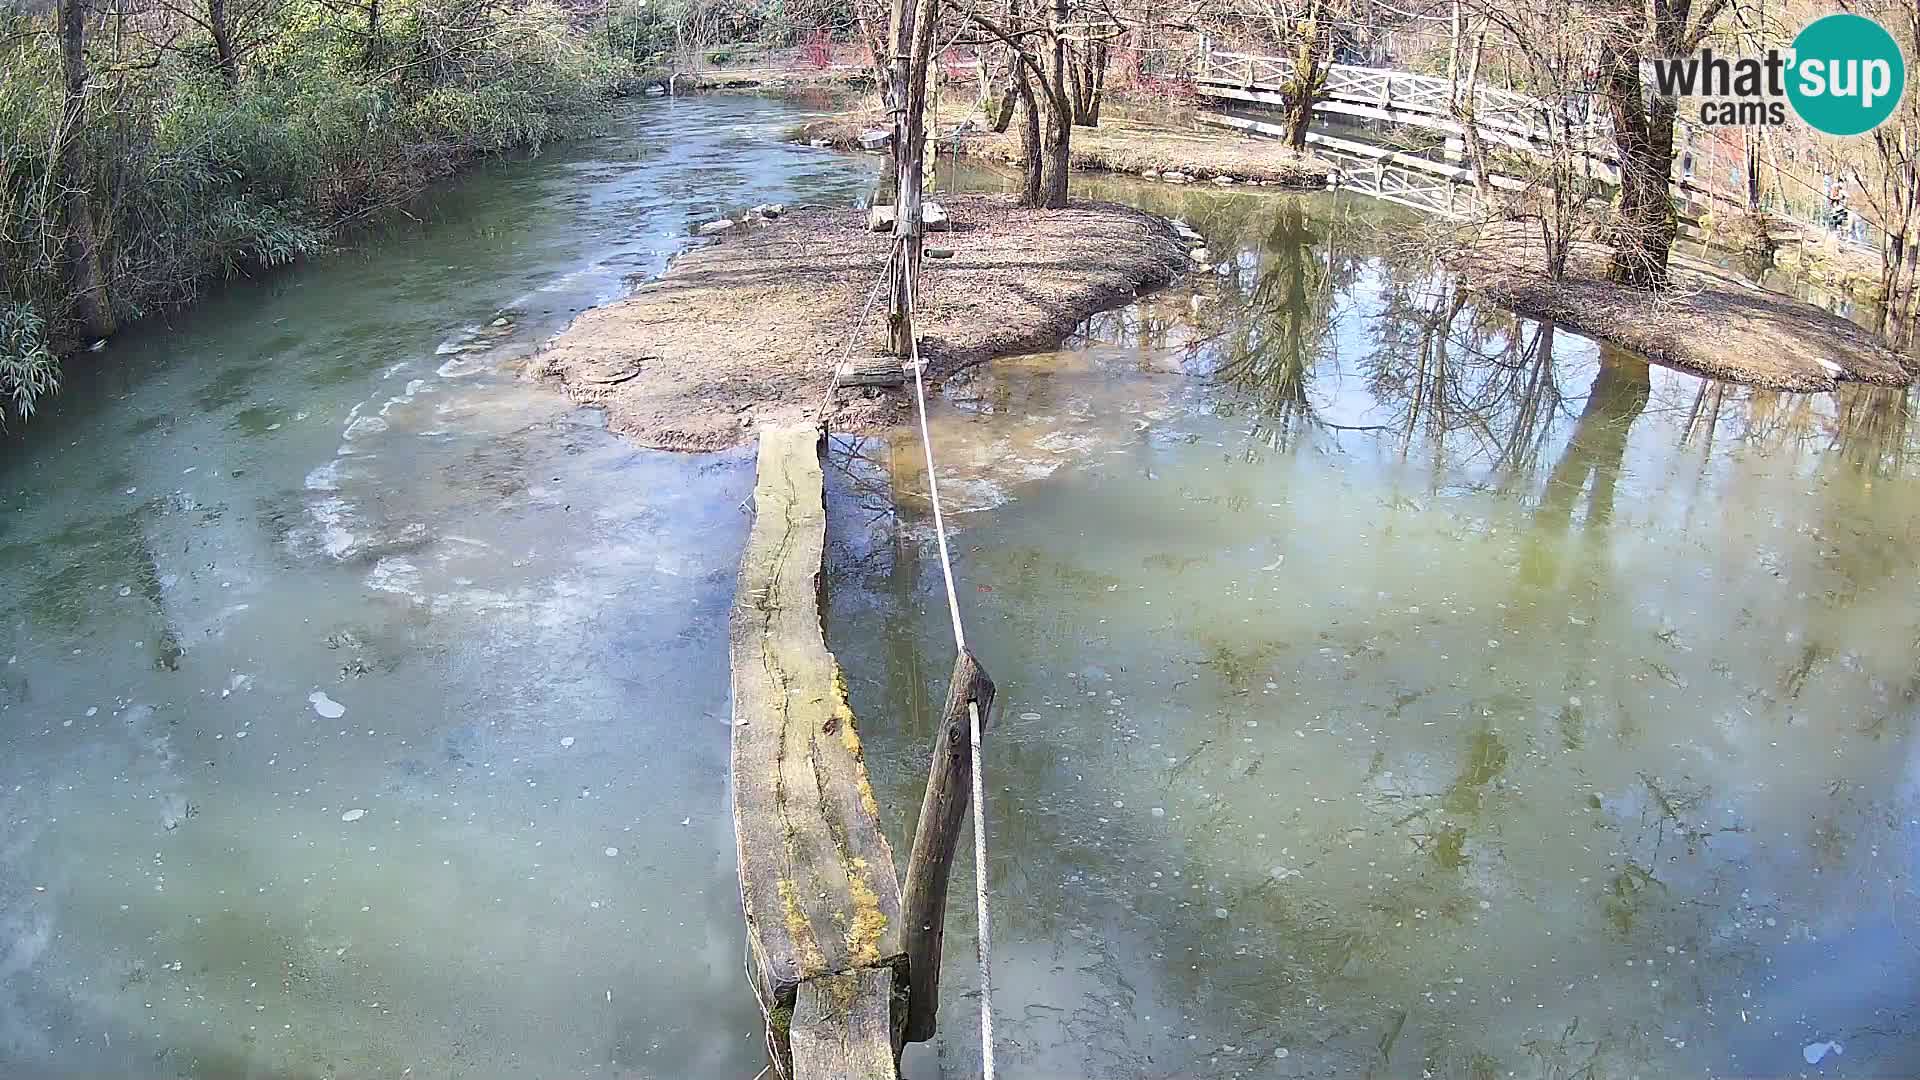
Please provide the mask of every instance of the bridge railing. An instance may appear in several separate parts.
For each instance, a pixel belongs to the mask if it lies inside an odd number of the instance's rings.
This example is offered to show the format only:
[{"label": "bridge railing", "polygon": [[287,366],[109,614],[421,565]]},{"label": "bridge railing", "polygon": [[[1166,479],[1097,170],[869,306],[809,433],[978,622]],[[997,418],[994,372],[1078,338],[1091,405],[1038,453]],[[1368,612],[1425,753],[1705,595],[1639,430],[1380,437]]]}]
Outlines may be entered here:
[{"label": "bridge railing", "polygon": [[[1397,111],[1451,120],[1454,88],[1449,79],[1394,70],[1335,63],[1329,67],[1322,97],[1370,107],[1389,113]],[[1472,89],[1473,117],[1477,125],[1538,142],[1551,137],[1548,104],[1526,94],[1477,84]],[[1199,82],[1279,92],[1293,79],[1297,65],[1292,58],[1221,51],[1203,48],[1195,77]],[[1608,130],[1602,117],[1582,117],[1557,125],[1564,131],[1576,123],[1586,127],[1590,136],[1604,136]]]}]

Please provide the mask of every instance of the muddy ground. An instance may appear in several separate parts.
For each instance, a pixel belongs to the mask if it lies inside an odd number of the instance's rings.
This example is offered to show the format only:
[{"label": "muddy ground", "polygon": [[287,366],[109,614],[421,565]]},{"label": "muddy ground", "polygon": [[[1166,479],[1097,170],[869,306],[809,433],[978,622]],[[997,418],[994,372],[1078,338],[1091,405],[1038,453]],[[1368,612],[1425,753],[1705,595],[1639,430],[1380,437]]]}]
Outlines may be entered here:
[{"label": "muddy ground", "polygon": [[1696,373],[1783,391],[1825,391],[1846,380],[1897,387],[1909,385],[1920,366],[1879,342],[1873,334],[1846,319],[1801,300],[1750,285],[1733,272],[1675,252],[1670,263],[1671,286],[1656,293],[1624,288],[1606,280],[1607,250],[1598,244],[1582,243],[1575,248],[1566,279],[1555,283],[1544,276],[1538,242],[1517,233],[1486,237],[1456,260],[1472,291],[1521,314],[1548,319],[1582,333],[1640,353],[1657,362]]},{"label": "muddy ground", "polygon": [[[777,220],[749,224],[678,257],[663,276],[624,300],[586,312],[533,360],[534,374],[560,382],[576,402],[606,409],[612,429],[648,447],[688,451],[720,449],[752,439],[760,424],[799,421],[823,406],[834,370],[844,356],[877,357],[885,334],[885,296],[862,318],[882,274],[891,240],[866,228],[866,210],[800,209]],[[951,259],[927,258],[921,288],[920,346],[935,380],[991,357],[1053,347],[1089,316],[1173,280],[1187,265],[1186,247],[1166,220],[1128,207],[1088,202],[1057,211],[1024,210],[1003,196],[942,200],[955,228],[930,235],[928,247],[952,251]],[[859,387],[836,390],[826,415],[835,430],[877,430],[905,417],[906,391]]]},{"label": "muddy ground", "polygon": [[[1187,129],[1110,117],[1094,128],[1074,128],[1071,138],[1069,160],[1071,169],[1175,176],[1185,181],[1218,182],[1222,177],[1235,182],[1300,189],[1325,188],[1333,169],[1316,157],[1295,152],[1277,141],[1206,129]],[[888,126],[883,113],[857,110],[808,124],[798,134],[799,141],[820,141],[837,149],[858,149],[861,132]],[[961,155],[1000,164],[1019,165],[1023,160],[1018,132],[996,133],[988,128],[941,141],[942,153],[957,149]]]}]

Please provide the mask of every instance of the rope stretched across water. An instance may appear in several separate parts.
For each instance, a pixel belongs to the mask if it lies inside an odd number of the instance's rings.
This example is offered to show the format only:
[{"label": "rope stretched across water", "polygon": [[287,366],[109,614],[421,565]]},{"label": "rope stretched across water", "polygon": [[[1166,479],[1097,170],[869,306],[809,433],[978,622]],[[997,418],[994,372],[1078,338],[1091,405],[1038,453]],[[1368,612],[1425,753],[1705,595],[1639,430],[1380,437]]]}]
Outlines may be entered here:
[{"label": "rope stretched across water", "polygon": [[[997,1080],[992,1016],[990,912],[986,881],[987,856],[981,733],[982,722],[977,701],[968,701],[972,763],[971,794],[976,883],[975,888],[977,927],[976,947],[980,982],[980,1021],[983,1080]],[[909,366],[913,372],[917,418],[925,459],[939,555],[956,650],[965,650],[965,632],[958,602],[926,410],[924,370],[916,336],[910,333]],[[897,247],[887,266],[904,275],[907,312],[910,328],[917,304],[918,286],[911,260],[899,260]],[[881,286],[887,276],[884,270],[868,297],[859,322],[848,338],[847,357],[851,354],[854,337],[871,312]],[[824,426],[833,393],[839,385],[840,365],[836,365],[816,415]]]},{"label": "rope stretched across water", "polygon": [[[986,880],[987,864],[981,724],[977,702],[968,700],[972,765],[972,810],[976,884],[977,952],[980,982],[980,1024],[982,1043],[982,1071],[984,1080],[995,1080],[995,1059],[992,1016],[990,915]],[[965,651],[965,631],[959,608],[943,514],[938,491],[937,473],[927,417],[923,362],[919,354],[917,336],[910,332],[910,363],[913,373],[918,424],[926,463],[929,495],[956,650]],[[907,312],[911,329],[917,291],[911,260],[904,260],[898,268],[906,277]]]}]

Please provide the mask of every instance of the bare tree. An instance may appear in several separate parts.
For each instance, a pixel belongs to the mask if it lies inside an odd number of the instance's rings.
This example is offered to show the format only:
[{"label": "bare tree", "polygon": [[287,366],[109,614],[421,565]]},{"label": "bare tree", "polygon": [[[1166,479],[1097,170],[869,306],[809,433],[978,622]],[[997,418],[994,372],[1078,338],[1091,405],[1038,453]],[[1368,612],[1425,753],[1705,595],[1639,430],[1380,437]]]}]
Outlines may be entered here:
[{"label": "bare tree", "polygon": [[1696,51],[1732,0],[1682,0],[1597,0],[1593,6],[1601,18],[1596,61],[1599,88],[1607,103],[1619,167],[1618,220],[1609,275],[1620,283],[1648,289],[1665,283],[1671,247],[1678,230],[1670,195],[1677,104],[1673,98],[1648,93],[1641,75],[1642,62],[1655,57],[1679,57]]}]

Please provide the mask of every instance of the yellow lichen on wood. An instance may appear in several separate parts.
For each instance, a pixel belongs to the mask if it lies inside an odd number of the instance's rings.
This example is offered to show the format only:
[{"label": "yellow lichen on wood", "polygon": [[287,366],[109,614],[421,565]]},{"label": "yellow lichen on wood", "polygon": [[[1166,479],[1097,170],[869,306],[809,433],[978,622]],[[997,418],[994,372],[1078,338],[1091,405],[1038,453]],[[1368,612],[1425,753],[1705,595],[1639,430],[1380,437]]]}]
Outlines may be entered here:
[{"label": "yellow lichen on wood", "polygon": [[849,956],[855,965],[864,967],[878,964],[881,959],[878,944],[888,925],[887,917],[879,908],[878,896],[866,880],[866,868],[864,860],[856,859],[849,875],[850,892],[854,907],[854,917],[846,937]]},{"label": "yellow lichen on wood", "polygon": [[784,878],[778,882],[779,895],[783,904],[787,929],[804,965],[810,968],[824,967],[825,959],[813,934],[812,928],[798,902],[793,882]]},{"label": "yellow lichen on wood", "polygon": [[863,809],[869,814],[877,817],[879,812],[876,799],[864,765],[864,754],[854,715],[851,709],[848,690],[843,669],[836,663],[834,667],[833,680],[834,705],[833,712],[843,745],[856,763],[858,775],[857,786]]},{"label": "yellow lichen on wood", "polygon": [[[904,956],[897,882],[848,696],[846,676],[826,647],[817,601],[825,544],[824,482],[818,459],[818,431],[810,427],[763,431],[754,502],[756,511],[731,620],[730,640],[734,696],[733,797],[742,894],[759,982],[774,1006],[791,1005],[801,986],[869,968],[892,969]],[[776,1056],[786,1041],[775,1037]]]}]

